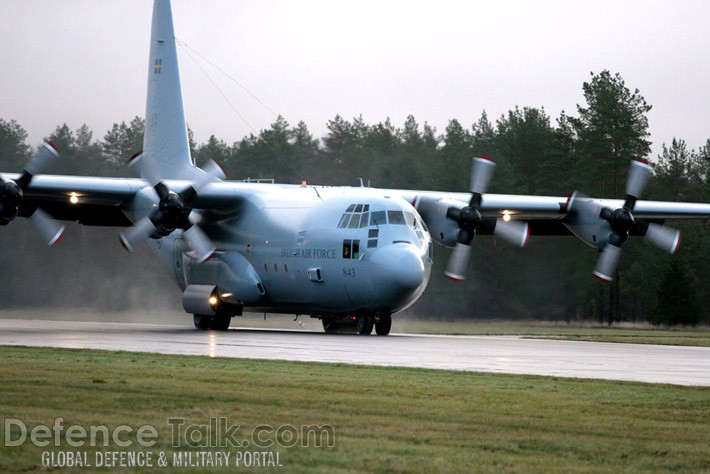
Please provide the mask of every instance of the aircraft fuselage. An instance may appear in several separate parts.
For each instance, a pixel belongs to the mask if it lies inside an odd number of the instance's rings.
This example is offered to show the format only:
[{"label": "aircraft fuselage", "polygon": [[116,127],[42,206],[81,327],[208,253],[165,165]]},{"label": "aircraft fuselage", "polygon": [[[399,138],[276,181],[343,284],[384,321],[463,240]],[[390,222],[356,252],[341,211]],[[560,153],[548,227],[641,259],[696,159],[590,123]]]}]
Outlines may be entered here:
[{"label": "aircraft fuselage", "polygon": [[431,238],[419,214],[409,203],[398,197],[385,195],[381,190],[365,188],[319,188],[311,186],[279,187],[277,193],[268,185],[255,186],[252,198],[243,203],[234,217],[219,224],[203,227],[218,250],[212,259],[203,263],[193,262],[178,231],[173,238],[154,242],[153,247],[166,265],[170,266],[178,285],[184,290],[190,285],[216,284],[226,301],[233,301],[251,310],[324,316],[342,316],[365,313],[373,315],[397,313],[413,304],[427,287],[431,269]]}]

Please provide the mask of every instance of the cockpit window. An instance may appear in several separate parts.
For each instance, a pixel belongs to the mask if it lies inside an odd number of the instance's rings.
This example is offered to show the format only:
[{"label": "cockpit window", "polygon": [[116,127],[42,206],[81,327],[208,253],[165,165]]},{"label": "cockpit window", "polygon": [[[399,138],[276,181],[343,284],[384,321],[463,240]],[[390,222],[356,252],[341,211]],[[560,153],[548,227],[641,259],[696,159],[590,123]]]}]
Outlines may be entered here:
[{"label": "cockpit window", "polygon": [[369,219],[369,204],[350,204],[344,214],[342,215],[337,228],[356,228],[367,227]]},{"label": "cockpit window", "polygon": [[360,220],[361,216],[360,214],[353,214],[349,222],[348,228],[358,228],[360,224]]},{"label": "cockpit window", "polygon": [[378,226],[387,224],[386,213],[385,211],[374,211],[371,213],[370,222],[370,226]]},{"label": "cockpit window", "polygon": [[388,220],[390,224],[399,225],[405,225],[406,223],[404,216],[404,213],[401,211],[387,211],[387,214]]}]

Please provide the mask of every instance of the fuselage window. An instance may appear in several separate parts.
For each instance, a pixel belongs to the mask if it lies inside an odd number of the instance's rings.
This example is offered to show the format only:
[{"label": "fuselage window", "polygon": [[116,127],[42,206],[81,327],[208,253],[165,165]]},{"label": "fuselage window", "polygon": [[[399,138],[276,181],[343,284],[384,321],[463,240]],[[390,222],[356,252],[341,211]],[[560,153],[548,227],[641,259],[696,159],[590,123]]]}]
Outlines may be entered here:
[{"label": "fuselage window", "polygon": [[277,272],[278,270],[277,264],[275,262],[274,267],[274,271]]},{"label": "fuselage window", "polygon": [[401,211],[387,211],[388,222],[391,224],[398,225],[405,225],[406,223],[404,215],[405,214]]},{"label": "fuselage window", "polygon": [[343,240],[343,259],[359,259],[360,255],[359,252],[359,248],[360,240]]},{"label": "fuselage window", "polygon": [[287,264],[284,264],[284,271],[287,272],[288,272],[288,268]]},{"label": "fuselage window", "polygon": [[369,229],[368,234],[368,238],[377,238],[379,234],[379,229],[377,228],[375,229]]},{"label": "fuselage window", "polygon": [[377,246],[378,240],[376,239],[369,239],[368,242],[367,248],[376,248]]}]

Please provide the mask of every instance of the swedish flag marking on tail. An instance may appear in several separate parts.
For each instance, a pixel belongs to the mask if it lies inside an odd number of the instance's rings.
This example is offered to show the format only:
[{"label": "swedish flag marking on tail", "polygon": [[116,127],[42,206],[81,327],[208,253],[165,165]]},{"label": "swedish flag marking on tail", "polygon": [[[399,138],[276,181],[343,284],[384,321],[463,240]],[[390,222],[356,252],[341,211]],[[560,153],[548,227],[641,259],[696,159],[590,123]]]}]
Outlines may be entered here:
[{"label": "swedish flag marking on tail", "polygon": [[161,73],[162,65],[162,59],[156,59],[154,63],[154,74],[159,74]]}]

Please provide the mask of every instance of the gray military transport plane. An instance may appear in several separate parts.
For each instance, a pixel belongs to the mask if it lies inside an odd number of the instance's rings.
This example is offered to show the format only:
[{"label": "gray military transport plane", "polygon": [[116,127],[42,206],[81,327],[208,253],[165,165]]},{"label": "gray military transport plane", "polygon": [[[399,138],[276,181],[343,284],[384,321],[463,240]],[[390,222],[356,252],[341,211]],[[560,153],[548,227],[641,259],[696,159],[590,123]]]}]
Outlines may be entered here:
[{"label": "gray military transport plane", "polygon": [[244,308],[266,312],[304,314],[321,319],[327,333],[349,324],[361,334],[389,334],[392,315],[412,305],[426,289],[432,265],[432,240],[453,249],[445,276],[462,281],[468,265],[472,239],[476,234],[496,236],[523,247],[531,235],[574,235],[602,253],[593,274],[603,281],[612,281],[622,247],[631,235],[643,236],[664,251],[677,252],[681,233],[662,224],[669,218],[710,218],[710,204],[638,201],[652,167],[643,159],[632,160],[624,200],[594,199],[576,193],[568,198],[485,194],[496,164],[486,156],[473,158],[470,193],[274,184],[227,181],[214,162],[200,170],[191,158],[184,114],[170,1],[155,0],[151,32],[144,152],[131,162],[142,178],[133,179],[40,175],[43,166],[60,155],[51,143],[45,142],[21,174],[0,175],[0,224],[7,224],[18,216],[29,218],[50,245],[59,241],[65,229],[55,219],[73,221],[86,225],[126,227],[119,239],[128,251],[146,240],[167,271],[182,290],[183,305],[198,329],[227,330],[232,317],[241,315]]}]

